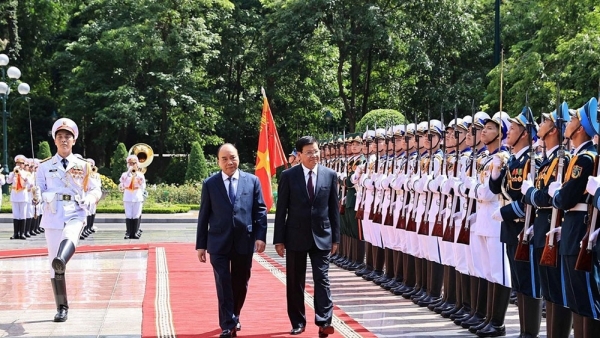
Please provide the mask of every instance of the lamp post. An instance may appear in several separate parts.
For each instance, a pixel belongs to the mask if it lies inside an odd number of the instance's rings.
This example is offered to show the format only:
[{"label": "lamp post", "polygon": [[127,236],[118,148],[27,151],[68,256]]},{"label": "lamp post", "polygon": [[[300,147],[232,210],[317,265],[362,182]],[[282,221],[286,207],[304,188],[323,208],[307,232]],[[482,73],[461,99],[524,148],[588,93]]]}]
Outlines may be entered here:
[{"label": "lamp post", "polygon": [[[13,66],[6,68],[9,62],[9,57],[5,54],[0,54],[0,68],[2,76],[0,80],[0,98],[2,101],[2,111],[3,133],[3,169],[2,173],[6,175],[9,173],[8,166],[8,156],[7,133],[7,118],[9,113],[6,108],[7,101],[10,93],[10,87],[17,82],[21,75],[21,71],[16,67]],[[22,95],[27,95],[30,90],[30,86],[26,83],[19,83],[17,90]],[[3,193],[8,193],[6,184],[2,189]]]}]

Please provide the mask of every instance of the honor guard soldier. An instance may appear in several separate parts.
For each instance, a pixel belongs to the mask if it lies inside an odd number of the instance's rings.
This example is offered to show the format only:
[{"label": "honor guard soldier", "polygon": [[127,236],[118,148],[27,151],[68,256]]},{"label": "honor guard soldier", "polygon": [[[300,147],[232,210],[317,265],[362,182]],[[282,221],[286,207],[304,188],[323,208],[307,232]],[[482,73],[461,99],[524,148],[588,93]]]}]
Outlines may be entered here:
[{"label": "honor guard soldier", "polygon": [[[96,232],[96,228],[94,225],[96,214],[97,207],[97,203],[89,210],[89,214],[87,217],[87,223],[82,234],[86,237]],[[95,161],[89,157],[86,161],[90,167],[91,173],[89,176],[89,180],[94,180],[94,185],[102,186],[100,175],[95,165]]]},{"label": "honor guard soldier", "polygon": [[[44,232],[44,229],[40,227],[41,221],[43,214],[43,201],[39,199],[33,203],[34,212],[31,232],[36,234],[40,234]],[[37,182],[36,176],[39,167],[40,161],[39,159],[33,159],[32,166],[33,182]],[[32,198],[36,196],[36,189],[39,189],[39,187],[35,186],[32,190],[33,192]]]},{"label": "honor guard soldier", "polygon": [[[496,219],[490,219],[484,216],[492,214],[501,206],[500,199],[493,190],[494,178],[500,175],[498,167],[493,158],[508,158],[508,151],[502,141],[506,138],[509,123],[507,113],[499,112],[490,119],[485,120],[481,134],[481,140],[487,148],[487,156],[478,158],[476,165],[477,173],[476,177],[465,180],[464,186],[468,189],[468,196],[477,203],[477,216],[471,226],[472,233],[470,245],[473,261],[475,274],[481,278],[478,284],[478,294],[485,286],[487,290],[487,309],[486,320],[477,326],[472,326],[468,329],[481,337],[493,337],[505,335],[504,321],[510,294],[510,277],[505,247],[501,240],[500,222]],[[484,278],[488,282],[481,282]],[[478,299],[478,305],[482,300]]]},{"label": "honor guard soldier", "polygon": [[[562,280],[563,267],[557,251],[558,239],[553,235],[549,236],[547,254],[543,255],[547,242],[547,233],[559,226],[562,222],[562,212],[552,206],[551,199],[548,195],[548,189],[550,184],[557,181],[561,182],[569,162],[569,156],[565,154],[564,146],[562,140],[566,125],[570,120],[567,104],[563,102],[555,112],[548,114],[543,114],[543,120],[536,135],[545,148],[545,155],[541,161],[535,181],[527,180],[523,181],[521,188],[524,198],[524,202],[536,208],[536,215],[533,227],[533,251],[532,262],[538,271],[541,293],[546,303],[547,313],[546,319],[547,337],[552,338],[567,338],[571,335],[572,319],[571,310],[567,307]],[[524,331],[531,336],[535,336],[535,329],[539,329],[539,326],[533,326],[531,330]],[[530,320],[535,323],[535,316]]]},{"label": "honor guard soldier", "polygon": [[126,229],[127,231],[124,239],[139,239],[140,235],[139,230],[142,210],[142,206],[144,199],[144,192],[146,185],[146,181],[144,175],[138,168],[139,161],[137,155],[130,155],[126,158],[128,170],[121,175],[119,188],[123,190],[123,200],[125,209],[126,225]]},{"label": "honor guard soldier", "polygon": [[358,220],[362,243],[364,243],[365,257],[365,267],[354,272],[356,275],[361,277],[366,275],[370,275],[374,270],[373,249],[370,242],[371,238],[371,232],[372,222],[368,218],[371,206],[374,198],[373,194],[374,188],[373,183],[370,177],[374,174],[375,170],[376,154],[376,145],[374,139],[375,131],[371,130],[367,130],[363,135],[363,139],[362,152],[367,159],[365,163],[356,167],[356,171],[351,177],[351,181],[357,188],[357,203],[355,204],[356,218]]},{"label": "honor guard soldier", "polygon": [[600,297],[598,287],[600,280],[598,273],[599,269],[598,257],[594,252],[591,261],[591,271],[581,271],[576,268],[581,243],[586,233],[586,222],[591,215],[588,215],[588,195],[586,186],[590,176],[594,175],[594,164],[597,155],[597,151],[592,142],[592,138],[598,133],[597,106],[597,100],[593,97],[586,105],[576,110],[570,110],[571,118],[566,127],[564,136],[571,141],[574,148],[573,155],[569,163],[563,183],[555,182],[551,183],[548,189],[548,194],[552,199],[553,206],[564,211],[564,217],[562,226],[556,229],[554,233],[560,233],[560,240],[559,253],[561,257],[564,270],[563,274],[564,290],[568,307],[572,310],[574,337],[596,337],[600,331],[598,317],[600,313]]},{"label": "honor guard soldier", "polygon": [[63,322],[67,320],[69,306],[68,303],[65,276],[66,266],[75,252],[79,237],[86,220],[86,211],[101,198],[101,191],[99,186],[91,186],[87,192],[83,190],[83,182],[90,173],[86,169],[85,162],[78,160],[72,152],[72,148],[78,138],[78,129],[76,123],[67,118],[60,118],[53,124],[52,133],[58,152],[52,157],[40,163],[36,179],[39,190],[37,198],[43,199],[45,208],[41,226],[46,229],[45,234],[51,266],[51,279],[57,310],[54,321]]},{"label": "honor guard soldier", "polygon": [[[542,304],[538,271],[529,257],[531,252],[530,245],[526,238],[530,236],[531,228],[533,221],[532,217],[533,211],[525,206],[521,189],[522,182],[536,172],[538,166],[535,159],[530,155],[534,150],[529,147],[534,143],[537,132],[537,128],[530,108],[526,106],[518,116],[510,119],[511,124],[508,132],[507,145],[512,148],[513,154],[505,165],[505,159],[499,156],[493,158],[493,165],[491,190],[498,194],[503,194],[507,202],[504,206],[492,213],[492,218],[502,222],[501,241],[506,244],[506,253],[510,264],[512,287],[517,292],[517,305],[519,309],[520,331],[522,335],[534,337],[538,337],[541,318]],[[524,240],[519,240],[521,230]]]},{"label": "honor guard soldier", "polygon": [[29,179],[30,175],[26,169],[27,159],[25,156],[19,154],[14,158],[15,166],[12,172],[8,176],[6,180],[7,183],[12,185],[11,187],[10,200],[12,205],[13,223],[13,236],[9,239],[20,239],[24,240],[29,237],[26,231],[26,222],[28,205],[32,202],[31,197],[28,191]]}]

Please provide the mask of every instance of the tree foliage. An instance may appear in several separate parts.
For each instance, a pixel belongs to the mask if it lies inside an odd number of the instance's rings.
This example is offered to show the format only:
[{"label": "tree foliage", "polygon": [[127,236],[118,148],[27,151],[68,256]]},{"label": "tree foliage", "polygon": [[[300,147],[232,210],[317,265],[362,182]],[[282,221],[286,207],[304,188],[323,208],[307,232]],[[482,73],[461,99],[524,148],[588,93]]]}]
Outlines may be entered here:
[{"label": "tree foliage", "polygon": [[[9,154],[25,153],[30,149],[28,111],[30,107],[34,144],[52,140],[48,135],[54,115],[74,118],[81,132],[74,151],[95,159],[99,167],[108,167],[119,144],[149,143],[160,157],[170,156],[174,177],[162,170],[155,181],[183,180],[180,159],[191,153],[195,141],[210,154],[223,142],[235,143],[243,163],[255,163],[262,103],[261,87],[265,88],[284,149],[291,149],[297,137],[309,134],[321,137],[333,132],[359,132],[372,123],[369,111],[393,108],[410,119],[426,120],[428,112],[442,112],[449,122],[456,106],[460,116],[470,115],[472,107],[486,109],[490,116],[501,108],[514,117],[526,103],[526,96],[536,115],[555,109],[558,101],[567,101],[570,107],[578,107],[597,94],[600,71],[600,7],[590,0],[503,0],[501,7],[501,40],[503,48],[503,63],[494,64],[494,0],[357,1],[353,0],[67,0],[58,1],[12,0],[0,2],[0,51],[11,58],[10,64],[19,67],[32,89],[28,106],[22,101],[11,106],[19,95],[10,94],[11,116],[8,123]],[[330,123],[323,118],[329,111],[334,117]]]}]

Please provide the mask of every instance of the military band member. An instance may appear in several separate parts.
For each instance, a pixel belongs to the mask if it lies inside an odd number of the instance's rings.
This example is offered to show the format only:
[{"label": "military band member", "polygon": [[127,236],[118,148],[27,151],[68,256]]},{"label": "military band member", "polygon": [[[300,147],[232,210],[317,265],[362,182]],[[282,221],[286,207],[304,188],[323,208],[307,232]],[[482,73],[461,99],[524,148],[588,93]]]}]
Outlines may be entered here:
[{"label": "military band member", "polygon": [[54,321],[63,322],[67,320],[69,307],[68,303],[65,276],[66,265],[75,252],[81,230],[85,223],[86,210],[98,201],[101,195],[100,188],[92,185],[86,193],[83,189],[83,181],[90,173],[86,170],[85,163],[77,158],[72,152],[72,148],[78,138],[78,127],[72,120],[65,118],[60,118],[53,124],[52,133],[58,152],[52,157],[42,162],[39,167],[36,179],[36,183],[40,190],[37,197],[44,200],[44,217],[40,225],[46,229],[45,234],[48,250],[48,255],[51,265],[51,279],[57,310]]},{"label": "military band member", "polygon": [[142,214],[142,206],[144,199],[144,191],[146,187],[146,181],[143,173],[138,169],[139,161],[136,155],[130,155],[126,158],[128,170],[121,175],[119,188],[123,191],[123,200],[125,209],[126,225],[126,229],[127,231],[124,239],[139,239],[140,235],[139,231],[141,214]]},{"label": "military band member", "polygon": [[587,203],[587,196],[586,187],[589,177],[593,175],[594,163],[597,152],[591,140],[597,133],[593,126],[597,126],[596,116],[597,112],[595,107],[591,111],[589,106],[595,106],[597,101],[593,99],[583,107],[577,110],[570,110],[571,119],[566,128],[564,136],[571,141],[574,149],[563,183],[555,182],[551,183],[548,189],[548,194],[552,199],[552,203],[554,207],[564,210],[564,217],[562,225],[556,232],[560,232],[560,243],[559,252],[564,268],[563,281],[566,285],[564,289],[568,307],[572,310],[574,335],[578,337],[595,337],[600,331],[598,316],[600,312],[600,297],[598,287],[599,280],[598,271],[598,258],[594,253],[592,272],[577,271],[575,267],[580,247],[580,243],[586,233]]},{"label": "military band member", "polygon": [[[555,111],[550,114],[543,114],[543,120],[539,127],[537,135],[544,146],[546,155],[541,162],[535,182],[526,179],[521,186],[521,191],[524,195],[524,202],[536,208],[536,215],[533,227],[533,242],[534,257],[533,262],[538,271],[542,296],[546,302],[547,313],[546,320],[547,334],[548,338],[566,338],[570,336],[572,323],[571,311],[567,306],[563,291],[564,287],[561,276],[563,269],[561,260],[557,259],[557,267],[542,266],[540,262],[546,242],[546,235],[550,230],[553,210],[550,198],[547,193],[550,183],[556,181],[559,168],[560,152],[559,145],[560,139],[570,118],[565,102],[563,110]],[[563,170],[561,178],[564,174],[564,169],[568,167],[569,157],[563,155]],[[524,331],[534,336],[536,327],[531,330]],[[564,121],[559,123],[559,117]]]},{"label": "military band member", "polygon": [[27,204],[26,216],[25,235],[27,238],[36,236],[34,219],[35,213],[36,206],[37,200],[35,204],[33,197],[35,193],[36,186],[35,185],[35,176],[34,167],[35,165],[33,157],[27,160],[25,169],[29,177],[29,182],[27,186],[28,200],[33,201]]},{"label": "military band member", "polygon": [[19,155],[14,157],[15,166],[12,172],[8,176],[6,180],[7,183],[12,185],[11,187],[10,200],[12,205],[13,223],[13,236],[9,239],[18,239],[25,240],[28,235],[26,232],[26,225],[27,211],[30,203],[32,202],[30,194],[28,193],[29,173],[26,169],[27,159],[24,155]]}]

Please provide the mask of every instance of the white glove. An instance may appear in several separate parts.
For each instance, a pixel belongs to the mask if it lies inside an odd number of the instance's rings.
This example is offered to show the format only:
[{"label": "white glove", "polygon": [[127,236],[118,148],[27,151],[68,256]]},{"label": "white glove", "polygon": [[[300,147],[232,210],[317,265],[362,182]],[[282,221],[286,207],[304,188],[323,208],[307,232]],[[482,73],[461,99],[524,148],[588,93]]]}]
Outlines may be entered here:
[{"label": "white glove", "polygon": [[439,175],[436,177],[431,181],[430,181],[428,186],[429,190],[433,192],[437,192],[439,189],[442,183],[448,180],[447,176],[445,175]]},{"label": "white glove", "polygon": [[355,172],[355,173],[359,178],[360,176],[364,171],[364,169],[365,165],[363,164],[358,166],[357,165]]},{"label": "white glove", "polygon": [[594,195],[599,187],[600,187],[600,177],[589,176],[588,179],[587,185],[586,186],[586,190],[589,194]]},{"label": "white glove", "polygon": [[552,198],[553,198],[557,191],[560,190],[560,189],[562,185],[560,182],[553,182],[549,185],[548,190],[548,195]]},{"label": "white glove", "polygon": [[491,217],[492,219],[497,221],[502,222],[503,220],[502,216],[500,212],[500,209],[498,209],[492,213]]},{"label": "white glove", "polygon": [[404,174],[399,174],[394,182],[394,184],[393,189],[398,190],[403,190],[403,186],[406,181],[406,175]]},{"label": "white glove", "polygon": [[527,229],[525,233],[525,237],[529,240],[533,237],[534,234],[533,229],[533,225],[531,226]]},{"label": "white glove", "polygon": [[449,178],[442,182],[440,189],[442,194],[447,195],[449,195],[451,190],[454,188],[455,182],[453,178]]},{"label": "white glove", "polygon": [[373,180],[372,180],[368,178],[364,180],[364,185],[366,189],[371,191],[374,190],[374,184]]},{"label": "white glove", "polygon": [[429,176],[427,175],[425,175],[420,178],[414,183],[414,190],[419,193],[421,193],[425,192],[425,190],[426,186],[429,181]]},{"label": "white glove", "polygon": [[527,195],[526,194],[529,189],[530,188],[534,186],[533,182],[530,180],[524,180],[522,183],[521,188],[521,192],[523,195]]},{"label": "white glove", "polygon": [[557,227],[552,230],[549,231],[546,235],[548,236],[553,233],[557,241],[560,241],[561,237],[561,227]]},{"label": "white glove", "polygon": [[472,214],[467,218],[467,220],[471,225],[475,223],[477,219],[477,214],[476,212]]},{"label": "white glove", "polygon": [[463,186],[464,184],[465,189],[469,189],[470,190],[474,188],[477,184],[477,180],[474,178],[468,177],[467,176],[463,182]]},{"label": "white glove", "polygon": [[497,154],[493,156],[492,161],[492,173],[491,175],[492,179],[497,179],[500,175],[501,170],[503,165],[503,161]]},{"label": "white glove", "polygon": [[600,227],[599,229],[596,229],[589,237],[589,241],[593,242],[592,243],[592,245],[595,245],[597,240],[598,235],[600,231]]},{"label": "white glove", "polygon": [[463,218],[463,213],[464,212],[461,211],[457,212],[452,215],[452,219],[455,221]]},{"label": "white glove", "polygon": [[403,208],[409,211],[411,211],[413,207],[413,204],[411,203],[407,204],[403,207]]},{"label": "white glove", "polygon": [[92,208],[96,203],[97,202],[95,197],[91,195],[86,195],[86,196],[82,198],[77,200],[78,203],[81,208],[86,209],[88,210]]}]

